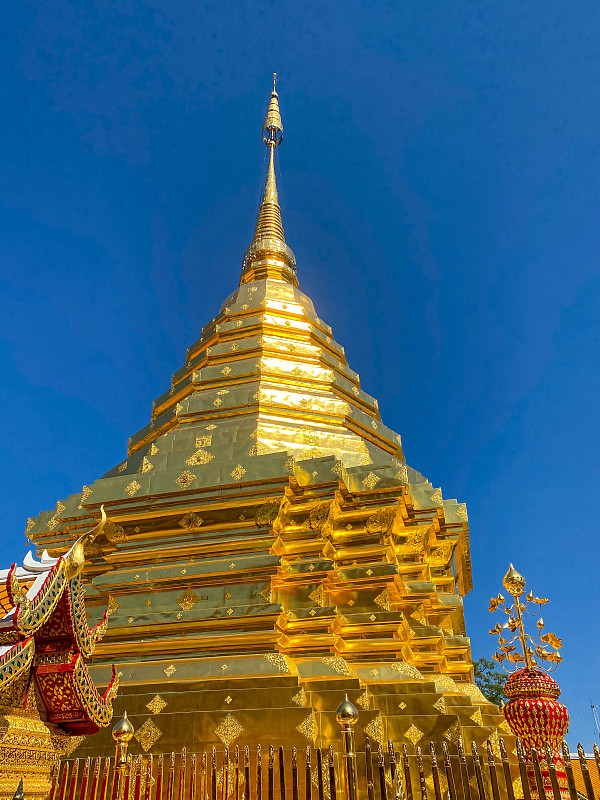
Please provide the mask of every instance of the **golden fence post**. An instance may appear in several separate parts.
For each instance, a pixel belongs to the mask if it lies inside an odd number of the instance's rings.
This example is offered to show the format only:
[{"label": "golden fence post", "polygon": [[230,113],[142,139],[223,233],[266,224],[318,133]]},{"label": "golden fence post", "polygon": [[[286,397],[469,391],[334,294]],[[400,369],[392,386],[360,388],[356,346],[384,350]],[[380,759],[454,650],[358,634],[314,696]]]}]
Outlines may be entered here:
[{"label": "golden fence post", "polygon": [[117,773],[118,786],[117,795],[118,800],[122,800],[125,768],[127,761],[127,754],[128,744],[134,734],[134,729],[129,720],[125,710],[122,718],[114,727],[112,731],[112,737],[116,744],[115,751],[115,770]]},{"label": "golden fence post", "polygon": [[346,800],[357,800],[357,778],[354,727],[360,717],[355,706],[351,703],[346,695],[345,700],[341,703],[336,712],[336,719],[342,728],[343,747],[344,755],[346,782]]}]

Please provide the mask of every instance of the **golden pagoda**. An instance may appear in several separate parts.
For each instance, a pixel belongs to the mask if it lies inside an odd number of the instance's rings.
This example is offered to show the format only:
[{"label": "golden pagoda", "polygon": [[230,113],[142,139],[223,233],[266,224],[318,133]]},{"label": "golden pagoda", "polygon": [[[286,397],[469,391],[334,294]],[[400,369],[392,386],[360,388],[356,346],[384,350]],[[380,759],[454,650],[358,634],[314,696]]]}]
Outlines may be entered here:
[{"label": "golden pagoda", "polygon": [[[27,523],[26,533],[39,549],[59,556],[106,509],[109,522],[89,552],[85,568],[87,607],[110,610],[110,626],[89,667],[96,684],[108,684],[113,661],[121,674],[116,713],[127,711],[136,731],[129,752],[154,754],[227,745],[326,746],[338,738],[335,711],[345,693],[361,710],[361,728],[376,741],[465,740],[481,743],[506,725],[496,706],[487,702],[473,682],[470,643],[466,635],[462,599],[471,586],[467,509],[406,464],[399,435],[381,421],[377,401],[360,387],[359,375],[347,363],[344,350],[298,284],[295,256],[286,242],[276,186],[275,152],[284,137],[275,83],[261,133],[270,160],[253,241],[244,254],[239,285],[192,345],[166,391],[154,402],[150,423],[130,438],[127,457],[102,477]],[[111,755],[111,735],[102,732],[79,747],[78,755]]]}]

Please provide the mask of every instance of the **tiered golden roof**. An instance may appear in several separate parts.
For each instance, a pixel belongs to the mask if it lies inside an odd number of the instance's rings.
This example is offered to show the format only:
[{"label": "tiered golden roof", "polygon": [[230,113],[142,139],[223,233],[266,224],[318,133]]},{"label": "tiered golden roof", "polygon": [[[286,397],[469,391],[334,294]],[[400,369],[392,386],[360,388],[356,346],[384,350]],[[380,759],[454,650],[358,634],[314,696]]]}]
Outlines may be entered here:
[{"label": "tiered golden roof", "polygon": [[[109,603],[112,624],[96,658],[96,681],[107,675],[107,660],[115,658],[123,672],[118,710],[129,710],[140,749],[153,752],[218,743],[269,741],[299,746],[308,741],[329,742],[335,729],[335,711],[344,692],[365,710],[361,717],[375,740],[455,737],[467,727],[466,736],[481,742],[503,720],[472,683],[471,649],[465,631],[461,596],[471,588],[466,505],[450,499],[405,462],[399,435],[382,422],[376,400],[362,389],[358,375],[347,363],[344,350],[297,284],[294,256],[285,241],[276,187],[274,153],[283,135],[277,92],[272,90],[262,138],[269,150],[269,168],[254,239],[244,257],[241,282],[188,351],[184,366],[174,374],[169,388],[154,404],[150,423],[130,439],[127,458],[90,486],[28,523],[27,533],[37,545],[61,553],[104,503],[110,522],[86,565],[90,602]],[[99,738],[94,748],[108,751],[111,740]]]}]

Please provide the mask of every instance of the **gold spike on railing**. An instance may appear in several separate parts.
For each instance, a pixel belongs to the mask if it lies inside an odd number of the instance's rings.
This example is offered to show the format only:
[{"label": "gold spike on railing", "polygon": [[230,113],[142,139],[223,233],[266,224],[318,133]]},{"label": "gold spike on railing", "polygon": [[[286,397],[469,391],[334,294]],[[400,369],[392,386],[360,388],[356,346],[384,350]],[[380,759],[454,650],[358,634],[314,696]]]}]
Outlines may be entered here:
[{"label": "gold spike on railing", "polygon": [[324,787],[323,780],[322,757],[322,753],[320,749],[321,748],[317,748],[317,768],[318,790],[318,796],[319,800],[324,800]]},{"label": "gold spike on railing", "polygon": [[583,746],[578,742],[577,750],[581,767],[581,770],[587,794],[588,800],[595,800],[591,780]]},{"label": "gold spike on railing", "polygon": [[260,742],[257,746],[257,769],[256,800],[262,800],[262,754]]},{"label": "gold spike on railing", "polygon": [[[532,759],[534,776],[538,797],[542,800],[547,797],[546,796],[541,770],[538,753],[536,748],[531,748],[531,757]],[[593,800],[593,796],[589,799]]]},{"label": "gold spike on railing", "polygon": [[216,800],[217,792],[217,775],[216,752],[216,748],[212,747],[211,773],[211,800]]},{"label": "gold spike on railing", "polygon": [[548,768],[553,796],[559,800],[560,796],[560,791],[557,778],[556,767],[552,750],[548,742],[546,743],[545,750],[545,755],[548,766]]},{"label": "gold spike on railing", "polygon": [[498,778],[496,768],[496,763],[491,741],[488,739],[486,743],[487,763],[493,800],[500,800]]},{"label": "gold spike on railing", "polygon": [[312,800],[312,793],[311,770],[311,751],[310,747],[306,747],[305,768],[305,800]]},{"label": "gold spike on railing", "polygon": [[87,800],[86,796],[89,780],[90,765],[91,761],[90,757],[87,757],[84,762],[84,768],[83,768],[81,785],[79,791],[79,796],[80,800]]},{"label": "gold spike on railing", "polygon": [[470,800],[471,796],[471,789],[469,779],[468,768],[462,740],[459,738],[457,742],[457,747],[459,758],[459,768],[461,779],[464,800]]},{"label": "gold spike on railing", "polygon": [[291,765],[292,763],[292,796],[293,800],[298,800],[298,783],[297,760],[297,752],[296,747],[293,747],[292,750]]},{"label": "gold spike on railing", "polygon": [[329,747],[328,760],[329,777],[330,795],[330,800],[336,800],[336,790],[335,767],[333,746],[331,744]]},{"label": "gold spike on railing", "polygon": [[68,800],[74,800],[77,784],[79,767],[79,763],[80,759],[78,757],[74,762],[71,772],[71,776],[68,795]]},{"label": "gold spike on railing", "polygon": [[[196,754],[192,754],[191,761],[191,768],[189,790],[189,794],[188,796],[189,800],[195,800],[196,788],[196,777],[197,759]],[[237,784],[236,787],[236,800],[238,800],[237,793]]]},{"label": "gold spike on railing", "polygon": [[283,747],[279,746],[279,767],[280,789],[280,800],[286,800],[285,768]]},{"label": "gold spike on railing", "polygon": [[522,744],[519,738],[516,742],[519,770],[523,793],[524,800],[531,800],[531,795],[529,782]]},{"label": "gold spike on railing", "polygon": [[593,745],[593,750],[596,767],[598,774],[600,780],[600,750],[597,744],[595,742]]},{"label": "gold spike on railing", "polygon": [[421,800],[427,800],[427,790],[425,778],[424,771],[421,748],[418,745],[416,749],[417,763],[417,767],[419,776],[419,780],[421,793]]},{"label": "gold spike on railing", "polygon": [[[413,800],[412,778],[411,778],[409,758],[408,754],[408,750],[405,743],[403,746],[403,766],[405,782],[407,800]],[[451,800],[455,800],[452,797]]]},{"label": "gold spike on railing", "polygon": [[272,744],[269,747],[268,772],[268,800],[274,800],[274,748]]},{"label": "gold spike on railing", "polygon": [[163,766],[164,762],[163,758],[163,754],[160,754],[158,758],[157,769],[156,787],[155,800],[162,800],[163,780]]},{"label": "gold spike on railing", "polygon": [[58,782],[57,800],[64,800],[67,785],[67,781],[69,772],[69,762],[63,762]]},{"label": "gold spike on railing", "polygon": [[385,779],[385,762],[383,749],[381,743],[378,746],[378,772],[379,778],[380,800],[387,800],[387,793]]},{"label": "gold spike on railing", "polygon": [[432,776],[434,787],[434,792],[436,800],[441,800],[441,789],[440,784],[438,767],[437,760],[434,743],[430,741],[430,746],[431,768]]},{"label": "gold spike on railing", "polygon": [[365,770],[367,786],[367,796],[368,800],[374,800],[374,792],[373,773],[372,756],[370,740],[369,736],[365,735]]},{"label": "gold spike on railing", "polygon": [[508,800],[515,800],[514,790],[509,760],[504,742],[501,738],[499,744],[500,749],[502,764],[504,779]]},{"label": "gold spike on railing", "polygon": [[563,760],[565,764],[565,769],[567,776],[567,781],[569,789],[570,800],[578,800],[578,793],[576,789],[571,761],[568,746],[564,740],[562,743],[562,750]]},{"label": "gold spike on railing", "polygon": [[449,800],[457,800],[456,791],[456,786],[452,769],[452,765],[447,743],[444,741],[442,744],[442,749],[444,768],[445,773],[448,786],[448,792]]},{"label": "gold spike on railing", "polygon": [[201,762],[200,785],[200,800],[207,800],[208,795],[207,784],[207,757],[206,752],[202,752]]}]

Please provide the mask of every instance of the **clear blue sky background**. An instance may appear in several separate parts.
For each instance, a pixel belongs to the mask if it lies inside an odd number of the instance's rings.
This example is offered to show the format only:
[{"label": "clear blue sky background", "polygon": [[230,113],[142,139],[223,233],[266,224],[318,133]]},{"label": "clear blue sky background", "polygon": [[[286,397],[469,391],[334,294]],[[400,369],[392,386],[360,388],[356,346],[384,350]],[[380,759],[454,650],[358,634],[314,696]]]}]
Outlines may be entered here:
[{"label": "clear blue sky background", "polygon": [[286,139],[280,150],[284,219],[288,240],[297,255],[301,285],[333,328],[366,390],[378,397],[384,421],[402,433],[407,459],[448,496],[468,502],[475,588],[465,603],[475,657],[493,653],[488,597],[496,593],[511,559],[536,591],[552,597],[543,617],[564,641],[565,663],[557,673],[572,719],[572,737],[591,745],[594,730],[588,698],[599,703],[598,389],[600,42],[600,6],[591,0],[480,2],[227,2],[57,2],[21,0],[3,6],[0,97],[3,120],[0,132],[0,443],[3,566],[23,557],[25,520],[88,484],[125,456],[127,437],[148,421],[151,401],[165,389],[189,345],[237,282],[242,254],[252,235],[265,159],[259,135],[273,71],[279,72]]}]

